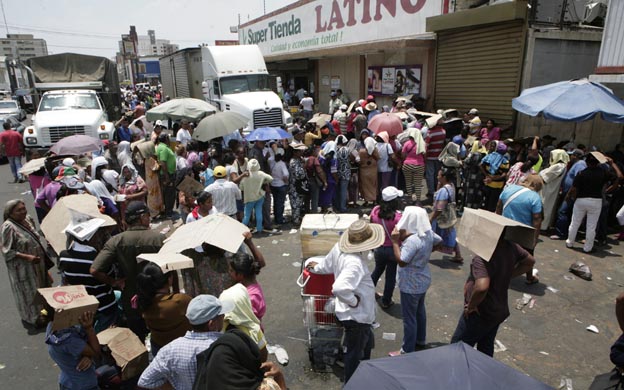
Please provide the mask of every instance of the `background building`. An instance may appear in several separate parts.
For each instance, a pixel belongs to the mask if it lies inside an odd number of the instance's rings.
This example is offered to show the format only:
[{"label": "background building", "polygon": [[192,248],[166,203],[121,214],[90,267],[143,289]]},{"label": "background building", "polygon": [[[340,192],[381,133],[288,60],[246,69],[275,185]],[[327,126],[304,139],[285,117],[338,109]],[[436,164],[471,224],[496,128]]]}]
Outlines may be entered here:
[{"label": "background building", "polygon": [[119,51],[116,56],[119,75],[120,80],[124,81],[129,84],[135,84],[139,82],[148,82],[154,85],[158,84],[160,80],[160,67],[158,62],[158,58],[172,53],[180,49],[178,44],[171,44],[169,40],[163,39],[157,39],[155,30],[148,30],[146,35],[138,35],[135,26],[130,26],[129,34],[123,34],[119,43]]},{"label": "background building", "polygon": [[7,34],[6,38],[2,38],[0,41],[0,55],[16,59],[27,59],[29,58],[48,55],[47,45],[45,39],[34,38],[33,34]]}]

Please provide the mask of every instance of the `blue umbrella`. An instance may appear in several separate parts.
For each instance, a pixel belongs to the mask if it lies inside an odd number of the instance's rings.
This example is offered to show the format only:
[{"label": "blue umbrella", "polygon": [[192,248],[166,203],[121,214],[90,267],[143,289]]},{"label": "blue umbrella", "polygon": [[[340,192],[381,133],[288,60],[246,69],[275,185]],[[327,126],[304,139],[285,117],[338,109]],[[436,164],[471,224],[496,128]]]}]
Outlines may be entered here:
[{"label": "blue umbrella", "polygon": [[619,123],[624,123],[624,101],[615,96],[610,89],[601,84],[584,79],[564,81],[524,90],[519,97],[512,99],[512,106],[515,110],[531,116],[536,116],[541,113],[547,119],[552,119],[562,121],[580,122],[593,119],[599,112],[604,120]]},{"label": "blue umbrella", "polygon": [[280,128],[276,127],[262,127],[254,130],[249,134],[245,137],[249,142],[260,141],[274,140],[290,138],[293,136],[286,131]]},{"label": "blue umbrella", "polygon": [[362,361],[353,375],[343,388],[347,390],[373,390],[432,389],[438,390],[491,389],[520,390],[528,389],[537,390],[553,388],[512,368],[472,348],[462,342],[418,352],[393,357]]}]

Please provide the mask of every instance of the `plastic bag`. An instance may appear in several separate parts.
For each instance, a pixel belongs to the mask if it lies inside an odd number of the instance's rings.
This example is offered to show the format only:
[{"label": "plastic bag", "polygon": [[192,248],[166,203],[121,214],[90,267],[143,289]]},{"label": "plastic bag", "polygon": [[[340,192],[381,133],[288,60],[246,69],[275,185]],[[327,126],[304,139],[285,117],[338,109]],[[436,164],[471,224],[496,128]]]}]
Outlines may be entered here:
[{"label": "plastic bag", "polygon": [[585,280],[590,281],[592,280],[592,274],[590,269],[588,265],[584,264],[583,262],[577,261],[570,266],[569,271],[575,275]]}]

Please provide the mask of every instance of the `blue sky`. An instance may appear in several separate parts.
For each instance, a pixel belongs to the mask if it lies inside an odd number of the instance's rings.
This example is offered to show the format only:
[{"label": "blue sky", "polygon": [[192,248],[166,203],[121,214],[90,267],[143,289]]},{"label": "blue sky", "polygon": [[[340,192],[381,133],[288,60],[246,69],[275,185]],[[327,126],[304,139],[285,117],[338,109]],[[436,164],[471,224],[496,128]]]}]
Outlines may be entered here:
[{"label": "blue sky", "polygon": [[135,25],[139,35],[147,35],[147,29],[154,29],[158,39],[168,39],[182,48],[196,46],[202,43],[213,44],[215,39],[237,39],[237,34],[230,34],[230,26],[237,25],[239,13],[242,23],[262,15],[264,5],[267,13],[291,3],[296,0],[187,0],[107,0],[103,1],[83,0],[3,0],[6,22],[0,18],[0,35],[4,36],[8,30],[10,34],[34,34],[36,38],[46,39],[50,53],[74,52],[109,57],[115,56],[121,35],[128,33],[130,25]]}]

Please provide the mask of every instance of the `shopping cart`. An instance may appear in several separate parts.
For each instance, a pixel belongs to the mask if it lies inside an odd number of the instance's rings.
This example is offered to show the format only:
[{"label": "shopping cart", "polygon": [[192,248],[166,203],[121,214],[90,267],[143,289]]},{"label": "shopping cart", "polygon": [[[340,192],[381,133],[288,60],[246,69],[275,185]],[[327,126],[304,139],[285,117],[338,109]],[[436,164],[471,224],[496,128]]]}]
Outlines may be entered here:
[{"label": "shopping cart", "polygon": [[313,370],[317,372],[331,372],[334,364],[341,354],[341,347],[344,330],[338,323],[335,314],[335,298],[331,292],[334,278],[333,274],[325,275],[315,274],[304,268],[296,283],[301,289],[301,295],[303,302],[303,321],[308,331],[308,351]]}]

